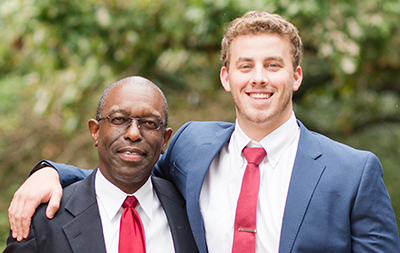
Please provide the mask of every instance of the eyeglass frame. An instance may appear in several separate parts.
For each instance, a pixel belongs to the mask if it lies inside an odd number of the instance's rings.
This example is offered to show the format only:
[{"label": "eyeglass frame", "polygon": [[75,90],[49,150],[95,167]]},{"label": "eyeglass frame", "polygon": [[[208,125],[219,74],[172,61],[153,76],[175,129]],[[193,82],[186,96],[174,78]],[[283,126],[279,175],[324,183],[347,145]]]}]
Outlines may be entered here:
[{"label": "eyeglass frame", "polygon": [[[129,118],[129,124],[125,126],[125,123],[120,125],[116,125],[111,123],[111,116],[118,113],[115,113],[111,114],[106,117],[104,117],[96,119],[99,123],[102,119],[103,120],[107,119],[110,126],[118,128],[121,128],[126,127],[127,130],[132,124],[133,120],[135,120],[139,123],[137,125],[138,129],[147,131],[158,131],[163,125],[166,129],[167,126],[160,118],[156,116],[140,117],[132,117],[122,114],[121,113],[121,117],[124,117]],[[149,129],[145,127],[142,129],[141,128],[140,120],[142,119],[146,119],[147,118],[153,118],[158,120],[160,124],[158,128],[154,129]]]}]

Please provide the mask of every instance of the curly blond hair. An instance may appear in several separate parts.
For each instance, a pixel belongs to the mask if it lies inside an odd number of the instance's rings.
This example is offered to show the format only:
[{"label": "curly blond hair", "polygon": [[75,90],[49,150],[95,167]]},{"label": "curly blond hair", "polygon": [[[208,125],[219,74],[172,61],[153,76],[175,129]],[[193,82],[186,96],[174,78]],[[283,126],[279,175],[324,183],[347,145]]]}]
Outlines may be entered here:
[{"label": "curly blond hair", "polygon": [[250,11],[241,17],[234,19],[229,25],[221,43],[221,63],[229,70],[230,47],[232,42],[237,36],[250,35],[271,34],[275,33],[289,38],[291,45],[291,51],[293,66],[294,70],[300,63],[303,55],[302,48],[302,42],[296,27],[278,14],[271,14],[266,12]]}]

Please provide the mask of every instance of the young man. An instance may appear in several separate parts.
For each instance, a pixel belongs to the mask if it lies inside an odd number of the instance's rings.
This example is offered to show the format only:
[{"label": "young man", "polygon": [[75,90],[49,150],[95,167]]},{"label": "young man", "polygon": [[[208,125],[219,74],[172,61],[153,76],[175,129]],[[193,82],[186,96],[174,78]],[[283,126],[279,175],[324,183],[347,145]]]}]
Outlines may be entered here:
[{"label": "young man", "polygon": [[[99,160],[98,168],[84,180],[71,185],[65,188],[57,216],[50,221],[45,215],[45,205],[40,206],[34,215],[28,238],[20,242],[9,236],[5,252],[94,252],[126,252],[155,252],[198,252],[187,218],[184,199],[174,185],[163,179],[150,176],[156,162],[165,149],[172,132],[172,128],[167,128],[168,110],[165,98],[161,90],[153,83],[143,77],[128,77],[114,83],[105,90],[100,100],[95,119],[89,120],[89,129],[95,145],[98,149]],[[129,232],[129,225],[136,224],[136,236]],[[136,204],[131,208],[127,206],[130,201]],[[53,164],[59,168],[64,165]]]},{"label": "young man", "polygon": [[[302,81],[302,70],[300,66],[302,45],[297,29],[290,23],[278,15],[261,12],[250,12],[230,23],[222,42],[221,58],[223,65],[220,76],[221,82],[225,90],[232,93],[237,117],[235,124],[219,122],[190,122],[181,127],[172,139],[166,152],[156,164],[154,174],[166,178],[176,185],[186,200],[189,221],[200,252],[242,252],[400,252],[399,240],[395,217],[387,191],[383,181],[381,164],[375,154],[354,149],[307,130],[301,122],[296,120],[293,110],[292,94],[299,89]],[[19,206],[25,205],[31,187],[40,183],[31,180],[16,195],[16,201],[22,194],[27,196],[10,207],[11,224],[22,224],[26,219],[14,218]],[[256,163],[246,155],[248,148],[257,148],[263,153]],[[77,172],[71,174],[59,169],[62,181],[75,177]],[[36,202],[46,201],[49,190],[35,197]],[[32,209],[33,203],[29,202],[28,210]],[[251,174],[249,168],[256,168]]]}]

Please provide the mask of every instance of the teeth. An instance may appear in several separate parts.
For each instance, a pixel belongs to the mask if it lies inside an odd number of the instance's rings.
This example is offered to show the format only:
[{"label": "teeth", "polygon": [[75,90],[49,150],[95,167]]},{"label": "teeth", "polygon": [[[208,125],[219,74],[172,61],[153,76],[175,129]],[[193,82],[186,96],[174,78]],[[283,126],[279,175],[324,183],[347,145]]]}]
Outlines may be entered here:
[{"label": "teeth", "polygon": [[138,153],[137,152],[125,151],[124,153],[132,155],[138,155]]},{"label": "teeth", "polygon": [[271,98],[271,94],[259,93],[252,93],[251,92],[250,97],[258,99],[268,99],[270,96]]}]

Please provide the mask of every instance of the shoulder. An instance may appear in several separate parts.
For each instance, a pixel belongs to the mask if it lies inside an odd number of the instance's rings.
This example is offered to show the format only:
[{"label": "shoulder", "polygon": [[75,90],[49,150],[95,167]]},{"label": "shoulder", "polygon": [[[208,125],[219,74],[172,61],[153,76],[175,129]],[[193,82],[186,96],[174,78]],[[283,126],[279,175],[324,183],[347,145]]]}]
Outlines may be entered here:
[{"label": "shoulder", "polygon": [[322,150],[324,151],[328,151],[334,154],[338,154],[346,156],[351,156],[356,155],[367,156],[374,155],[372,152],[365,150],[358,149],[350,146],[344,143],[339,142],[319,133],[313,132],[310,133],[319,141]]},{"label": "shoulder", "polygon": [[178,130],[178,132],[187,131],[192,131],[200,129],[203,131],[211,131],[213,132],[222,130],[234,127],[234,123],[215,121],[190,121],[186,123]]},{"label": "shoulder", "polygon": [[[174,184],[167,180],[160,177],[154,176],[152,176],[152,180],[153,186],[161,202],[162,202],[163,198],[164,197],[169,198],[168,199],[178,203],[178,204],[183,205],[185,201],[184,201],[183,197],[176,186]],[[163,197],[161,197],[160,195],[164,196]]]},{"label": "shoulder", "polygon": [[64,188],[63,189],[63,194],[61,200],[59,209],[53,219],[49,220],[46,216],[45,213],[48,203],[40,205],[35,213],[34,220],[36,222],[52,222],[53,224],[59,221],[73,217],[69,211],[66,208],[67,205],[73,203],[77,205],[81,203],[88,203],[89,197],[95,200],[94,185],[94,172],[84,179],[80,181],[74,183]]},{"label": "shoulder", "polygon": [[380,164],[379,160],[376,155],[369,151],[357,149],[346,144],[339,142],[319,133],[308,130],[304,125],[299,122],[300,128],[301,130],[298,150],[312,157],[317,158],[318,156],[318,160],[323,161],[327,163],[346,164],[353,164],[364,165],[368,162],[372,162],[374,164]]},{"label": "shoulder", "polygon": [[53,220],[57,220],[58,217],[61,216],[65,215],[65,207],[68,202],[71,198],[73,198],[75,190],[81,185],[83,184],[84,180],[83,180],[72,184],[63,189],[63,194],[61,200],[59,209],[56,214],[55,216],[56,217],[51,220],[47,219],[45,212],[48,205],[48,203],[41,204],[37,209],[35,213],[33,218],[33,222],[49,222]]},{"label": "shoulder", "polygon": [[176,133],[173,137],[174,140],[182,136],[186,138],[190,138],[191,140],[207,138],[212,137],[221,133],[229,132],[230,134],[233,130],[235,125],[233,123],[213,121],[191,121],[184,124]]},{"label": "shoulder", "polygon": [[224,122],[214,122],[216,121],[203,122],[191,121],[183,125],[174,135],[171,140],[167,151],[171,152],[172,149],[177,150],[180,152],[183,150],[187,151],[190,150],[195,150],[202,144],[211,142],[216,143],[220,143],[224,144],[228,141],[234,129],[235,125],[236,124]]}]

